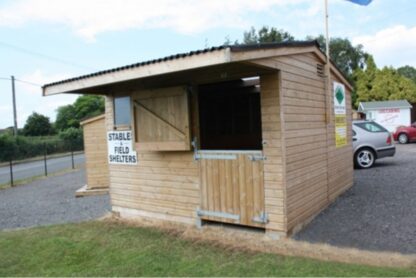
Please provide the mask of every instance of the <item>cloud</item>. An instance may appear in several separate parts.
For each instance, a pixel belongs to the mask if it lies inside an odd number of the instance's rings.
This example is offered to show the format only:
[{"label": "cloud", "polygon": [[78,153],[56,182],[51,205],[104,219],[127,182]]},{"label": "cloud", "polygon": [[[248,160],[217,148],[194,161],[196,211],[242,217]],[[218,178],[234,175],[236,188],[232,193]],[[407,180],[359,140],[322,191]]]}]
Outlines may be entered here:
[{"label": "cloud", "polygon": [[[60,106],[73,103],[78,95],[74,95],[64,94],[47,97],[42,96],[40,87],[30,84],[16,81],[16,94],[18,125],[19,127],[23,127],[29,115],[35,112],[48,116],[53,123],[56,117],[56,109]],[[35,84],[44,84],[50,82],[67,78],[74,75],[70,73],[56,73],[48,74],[38,69],[30,73],[20,76],[16,76],[16,80],[28,81]],[[0,126],[9,126],[12,121],[12,107],[7,105],[3,106],[0,106]],[[11,99],[7,101],[11,104]]]},{"label": "cloud", "polygon": [[[255,0],[199,0],[154,0],[150,1],[126,0],[122,1],[112,0],[62,0],[58,1],[42,0],[22,0],[18,1],[12,1],[7,5],[0,6],[0,26],[19,26],[33,21],[64,24],[68,26],[78,35],[89,41],[94,41],[97,35],[104,32],[131,29],[168,28],[183,34],[192,34],[218,27],[246,27],[250,24],[246,18],[253,13],[268,12],[274,7],[294,5],[310,2],[306,0]],[[314,13],[313,9],[308,13]]]},{"label": "cloud", "polygon": [[366,51],[374,55],[376,63],[380,66],[392,66],[397,67],[405,65],[410,65],[416,67],[416,56],[414,55],[416,47],[416,26],[412,27],[408,27],[401,25],[396,25],[379,31],[373,35],[359,36],[352,39],[354,44],[362,44]]}]

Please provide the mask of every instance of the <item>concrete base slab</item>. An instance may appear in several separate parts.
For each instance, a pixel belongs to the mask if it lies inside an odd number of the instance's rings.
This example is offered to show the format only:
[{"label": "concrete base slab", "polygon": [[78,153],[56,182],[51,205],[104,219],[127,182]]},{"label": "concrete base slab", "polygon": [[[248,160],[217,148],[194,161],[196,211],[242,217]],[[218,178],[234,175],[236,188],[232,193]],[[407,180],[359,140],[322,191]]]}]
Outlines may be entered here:
[{"label": "concrete base slab", "polygon": [[287,238],[287,234],[286,233],[272,230],[266,230],[265,234],[266,238],[277,241],[278,240],[286,239]]},{"label": "concrete base slab", "polygon": [[76,197],[83,197],[88,196],[103,195],[108,194],[109,190],[108,188],[89,189],[88,190],[88,185],[84,185],[84,186],[77,190],[75,194]]}]

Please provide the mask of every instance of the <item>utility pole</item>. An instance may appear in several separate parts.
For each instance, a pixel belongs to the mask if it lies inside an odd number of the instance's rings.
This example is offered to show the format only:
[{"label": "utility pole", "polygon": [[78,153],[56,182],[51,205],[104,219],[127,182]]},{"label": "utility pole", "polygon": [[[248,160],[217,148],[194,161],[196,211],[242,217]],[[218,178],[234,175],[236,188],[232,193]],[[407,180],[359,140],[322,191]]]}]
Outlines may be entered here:
[{"label": "utility pole", "polygon": [[13,106],[14,124],[14,136],[17,137],[18,128],[17,125],[17,118],[16,105],[15,88],[15,80],[14,76],[11,76],[12,86],[12,92]]}]

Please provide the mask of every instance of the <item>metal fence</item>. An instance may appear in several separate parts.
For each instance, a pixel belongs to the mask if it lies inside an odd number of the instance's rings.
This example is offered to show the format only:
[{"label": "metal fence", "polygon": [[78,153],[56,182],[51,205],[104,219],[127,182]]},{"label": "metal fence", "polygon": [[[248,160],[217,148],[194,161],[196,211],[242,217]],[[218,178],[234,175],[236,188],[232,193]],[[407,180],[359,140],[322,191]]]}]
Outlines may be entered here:
[{"label": "metal fence", "polygon": [[72,141],[47,138],[42,140],[36,139],[27,138],[23,139],[14,139],[8,143],[0,142],[0,185],[8,184],[12,186],[23,181],[36,177],[54,174],[76,168],[84,164],[85,160],[83,152],[83,145],[82,141]]}]

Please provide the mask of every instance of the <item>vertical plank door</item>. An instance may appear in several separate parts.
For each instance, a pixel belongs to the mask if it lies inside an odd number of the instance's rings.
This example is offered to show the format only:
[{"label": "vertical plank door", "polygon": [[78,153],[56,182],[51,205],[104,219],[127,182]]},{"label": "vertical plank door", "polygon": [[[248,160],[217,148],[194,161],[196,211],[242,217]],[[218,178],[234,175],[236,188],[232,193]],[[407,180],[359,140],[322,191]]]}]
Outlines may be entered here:
[{"label": "vertical plank door", "polygon": [[264,227],[265,223],[264,215],[265,211],[264,198],[263,163],[261,151],[199,151],[201,182],[201,209],[199,212],[200,219],[258,227]]}]

